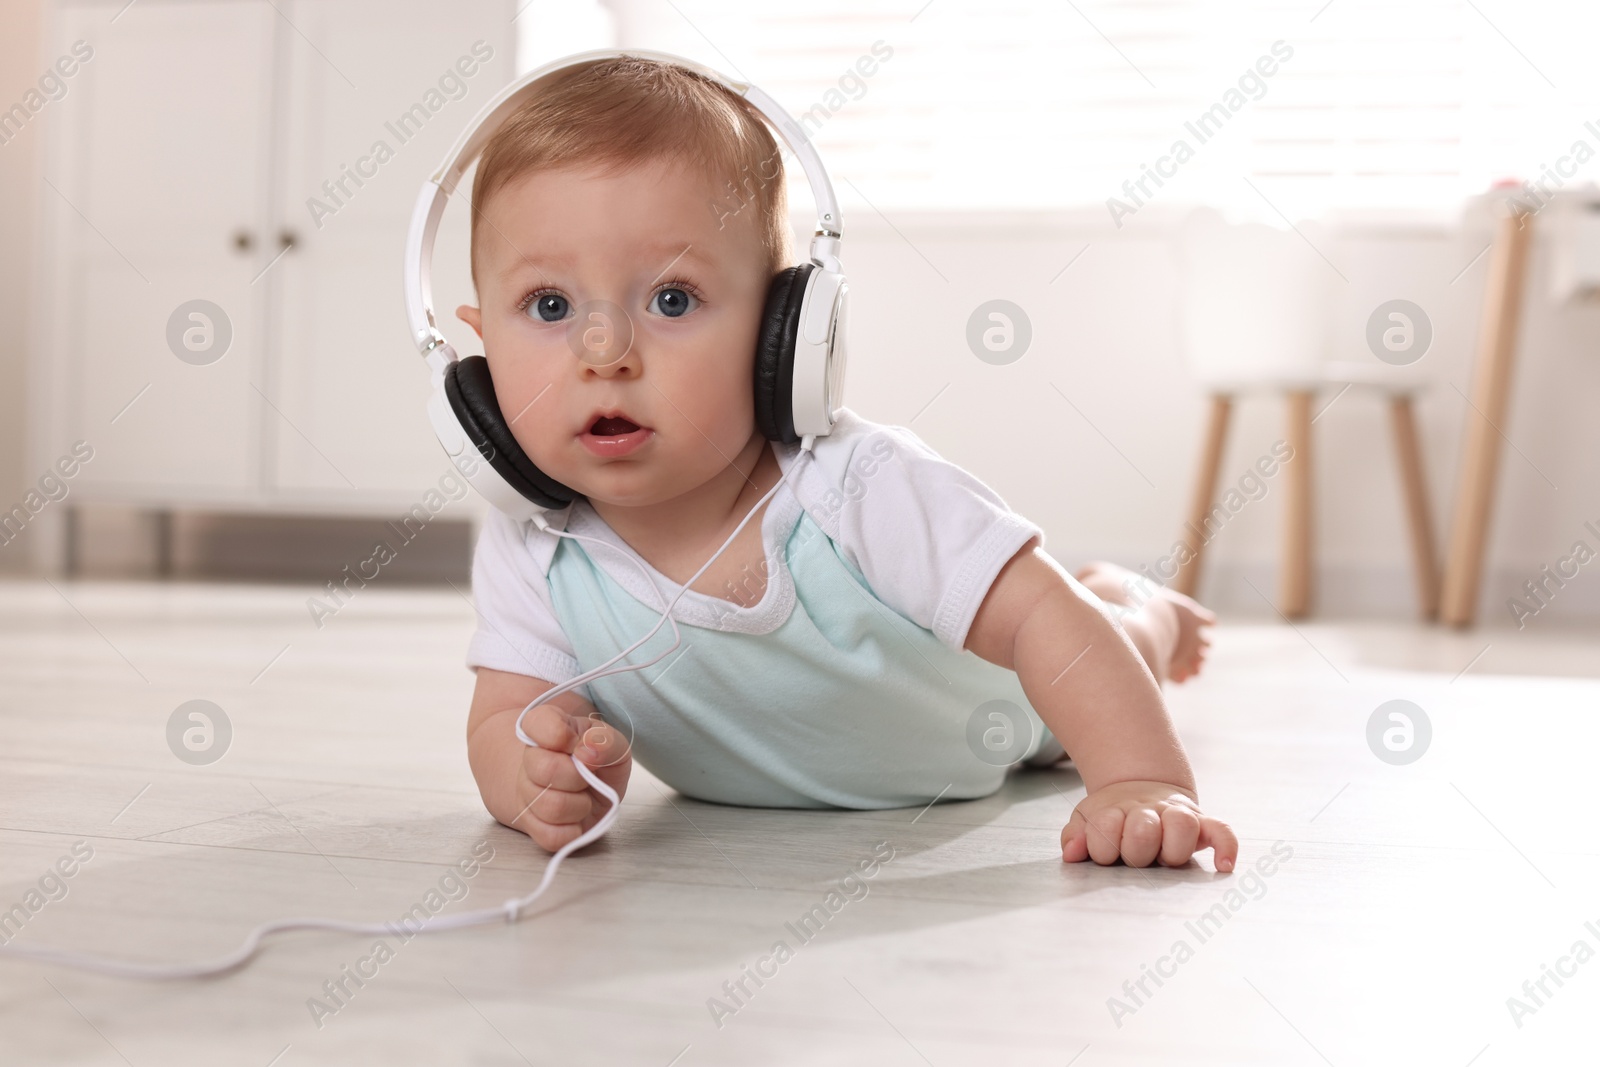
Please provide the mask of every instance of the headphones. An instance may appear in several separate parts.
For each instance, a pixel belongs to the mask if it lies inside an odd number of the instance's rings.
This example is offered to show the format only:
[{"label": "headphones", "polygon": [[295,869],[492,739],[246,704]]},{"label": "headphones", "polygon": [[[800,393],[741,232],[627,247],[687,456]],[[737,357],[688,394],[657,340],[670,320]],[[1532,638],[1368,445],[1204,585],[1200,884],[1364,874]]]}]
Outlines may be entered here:
[{"label": "headphones", "polygon": [[[604,58],[639,57],[682,66],[724,86],[753,105],[798,156],[817,202],[818,221],[807,262],[781,270],[770,282],[758,335],[753,380],[755,423],[767,439],[788,444],[830,434],[842,402],[848,286],[838,258],[843,225],[831,183],[816,150],[801,127],[770,96],[753,85],[728,78],[696,62],[668,53],[632,49],[583,51],[545,65],[502,90],[484,106],[421,189],[412,216],[405,253],[405,308],[412,339],[431,370],[432,386],[426,410],[444,450],[471,485],[494,506],[518,520],[542,520],[545,511],[562,509],[583,495],[540,470],[518,444],[500,408],[484,356],[459,357],[435,325],[430,265],[436,234],[449,196],[497,129],[556,71]],[[478,464],[467,450],[471,447],[487,462]]]}]

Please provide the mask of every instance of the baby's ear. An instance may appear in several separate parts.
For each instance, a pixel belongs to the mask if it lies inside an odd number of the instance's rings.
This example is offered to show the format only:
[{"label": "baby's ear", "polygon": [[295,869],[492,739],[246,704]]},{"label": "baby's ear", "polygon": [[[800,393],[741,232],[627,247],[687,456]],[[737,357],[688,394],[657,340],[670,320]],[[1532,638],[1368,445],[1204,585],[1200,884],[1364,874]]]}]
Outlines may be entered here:
[{"label": "baby's ear", "polygon": [[456,314],[458,318],[472,327],[477,335],[482,339],[481,318],[481,312],[479,308],[468,305],[462,305],[457,308]]}]

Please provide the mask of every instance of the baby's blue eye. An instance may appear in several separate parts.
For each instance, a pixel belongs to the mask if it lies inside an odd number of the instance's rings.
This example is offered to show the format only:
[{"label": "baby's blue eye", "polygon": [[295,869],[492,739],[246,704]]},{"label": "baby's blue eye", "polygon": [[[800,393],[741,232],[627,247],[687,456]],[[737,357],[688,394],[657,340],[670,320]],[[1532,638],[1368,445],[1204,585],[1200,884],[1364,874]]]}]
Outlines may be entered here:
[{"label": "baby's blue eye", "polygon": [[684,289],[672,285],[659,290],[652,299],[652,304],[657,306],[660,313],[668,317],[678,317],[690,310],[695,297]]},{"label": "baby's blue eye", "polygon": [[566,317],[568,309],[568,302],[565,297],[555,293],[544,293],[535,297],[526,310],[530,316],[536,316],[540,321],[553,322]]}]

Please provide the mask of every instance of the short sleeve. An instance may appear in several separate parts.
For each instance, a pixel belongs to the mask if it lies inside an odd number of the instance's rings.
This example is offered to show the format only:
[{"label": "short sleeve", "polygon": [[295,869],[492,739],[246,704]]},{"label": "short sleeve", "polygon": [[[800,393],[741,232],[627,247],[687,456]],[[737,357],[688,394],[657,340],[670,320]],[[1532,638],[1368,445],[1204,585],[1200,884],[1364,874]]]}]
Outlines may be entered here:
[{"label": "short sleeve", "polygon": [[[472,565],[472,595],[479,625],[468,646],[466,665],[475,670],[480,667],[540,678],[559,685],[581,672],[574,651],[555,614],[546,574],[555,537],[531,537],[532,526],[495,509],[490,511],[477,540]],[[575,691],[593,702],[587,684]]]},{"label": "short sleeve", "polygon": [[1042,527],[1011,510],[993,489],[961,467],[942,458],[906,427],[878,424],[857,441],[843,472],[836,541],[881,600],[931,632],[948,647],[961,652],[975,615],[1001,567],[1033,537],[1044,540]]}]

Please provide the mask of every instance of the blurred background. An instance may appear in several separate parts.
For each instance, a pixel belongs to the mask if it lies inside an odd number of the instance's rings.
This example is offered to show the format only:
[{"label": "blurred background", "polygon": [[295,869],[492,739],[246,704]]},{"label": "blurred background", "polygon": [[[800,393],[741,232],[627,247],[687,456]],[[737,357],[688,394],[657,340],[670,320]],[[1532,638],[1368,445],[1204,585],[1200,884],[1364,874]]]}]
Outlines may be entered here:
[{"label": "blurred background", "polygon": [[[0,575],[262,581],[324,586],[391,544],[381,583],[465,583],[480,501],[440,495],[446,463],[423,418],[426,378],[400,313],[401,252],[415,191],[471,117],[505,82],[551,58],[592,47],[641,47],[683,54],[766,88],[817,142],[843,203],[852,303],[846,404],[870,419],[907,426],[1046,528],[1048,551],[1071,567],[1098,556],[1172,580],[1181,544],[1205,557],[1180,583],[1233,614],[1428,618],[1450,567],[1461,574],[1454,621],[1496,626],[1595,620],[1600,597],[1574,547],[1600,548],[1597,464],[1600,310],[1585,300],[1600,272],[1593,157],[1600,146],[1600,94],[1586,50],[1596,14],[1578,3],[1006,2],[735,3],[721,0],[183,2],[6,0],[0,47],[0,304],[10,337],[0,349]],[[436,259],[442,326],[463,353],[478,342],[447,310],[469,301],[462,204],[454,203]],[[813,227],[807,187],[790,168],[798,249]],[[1395,399],[1405,400],[1415,449],[1395,433]],[[1515,240],[1496,227],[1518,204],[1526,214]]]},{"label": "blurred background", "polygon": [[[8,959],[0,967],[0,1063],[509,1063],[782,1064],[1593,1063],[1592,995],[1558,991],[1592,932],[1600,858],[1587,825],[1600,701],[1600,418],[1600,102],[1595,5],[1537,0],[741,0],[0,0],[0,890],[0,948],[63,948],[156,962],[212,958],[278,915],[398,917],[438,894],[442,871],[492,845],[467,908],[529,892],[546,857],[485,812],[465,754],[472,545],[486,505],[457,486],[423,412],[429,384],[402,317],[402,252],[417,190],[482,105],[520,73],[586,48],[645,48],[691,57],[774,95],[816,143],[840,195],[851,296],[845,404],[870,420],[905,426],[1046,529],[1045,549],[1068,568],[1104,558],[1198,595],[1222,614],[1202,677],[1165,691],[1204,797],[1244,842],[1238,875],[1061,863],[1059,831],[1085,790],[1073,764],[1012,775],[991,798],[879,812],[755,810],[695,801],[637,766],[615,829],[565,868],[520,925],[422,938],[345,1012],[366,946],[342,936],[297,935],[225,979],[151,986]],[[899,851],[875,886],[726,1028],[711,1003],[881,840]],[[448,208],[433,268],[440,326],[463,355],[482,350],[453,309],[470,302],[464,195]],[[1121,1003],[1192,936],[1205,946],[1134,1020]],[[807,185],[789,168],[797,251],[815,227]]]}]

